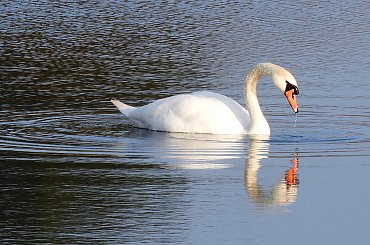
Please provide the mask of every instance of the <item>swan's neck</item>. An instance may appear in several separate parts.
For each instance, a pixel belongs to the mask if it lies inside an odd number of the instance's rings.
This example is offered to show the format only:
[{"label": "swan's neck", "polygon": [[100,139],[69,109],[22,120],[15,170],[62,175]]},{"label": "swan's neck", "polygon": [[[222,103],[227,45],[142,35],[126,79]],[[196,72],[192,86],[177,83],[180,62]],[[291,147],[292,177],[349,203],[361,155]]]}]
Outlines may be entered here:
[{"label": "swan's neck", "polygon": [[250,128],[247,134],[259,134],[270,135],[270,128],[266,119],[260,107],[258,99],[256,90],[258,81],[264,76],[268,75],[271,76],[272,72],[270,68],[269,68],[267,64],[258,64],[248,73],[246,77],[244,86],[245,90],[245,99],[247,108],[250,114],[250,118],[251,122]]}]

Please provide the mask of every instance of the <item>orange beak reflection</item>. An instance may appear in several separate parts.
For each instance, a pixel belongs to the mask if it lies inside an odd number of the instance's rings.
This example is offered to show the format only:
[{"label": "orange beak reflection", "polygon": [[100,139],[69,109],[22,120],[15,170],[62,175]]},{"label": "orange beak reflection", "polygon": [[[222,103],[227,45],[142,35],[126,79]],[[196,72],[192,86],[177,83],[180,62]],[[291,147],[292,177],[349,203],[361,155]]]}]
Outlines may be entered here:
[{"label": "orange beak reflection", "polygon": [[299,109],[298,110],[297,98],[296,100],[295,90],[293,89],[286,91],[284,94],[286,97],[291,107],[295,113],[298,113]]}]

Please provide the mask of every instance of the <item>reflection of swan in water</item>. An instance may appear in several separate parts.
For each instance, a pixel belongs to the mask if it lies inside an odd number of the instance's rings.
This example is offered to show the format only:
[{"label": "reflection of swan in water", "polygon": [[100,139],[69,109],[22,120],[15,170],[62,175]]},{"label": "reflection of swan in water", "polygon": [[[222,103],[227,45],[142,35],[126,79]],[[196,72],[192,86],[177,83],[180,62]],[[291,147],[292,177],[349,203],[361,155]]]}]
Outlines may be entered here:
[{"label": "reflection of swan in water", "polygon": [[[133,128],[128,135],[133,141],[139,141],[142,149],[148,149],[151,157],[156,157],[162,159],[172,159],[172,164],[185,169],[222,169],[231,167],[230,163],[222,163],[222,160],[233,159],[238,159],[245,154],[245,143],[243,140],[243,135],[223,135],[201,134],[166,133]],[[134,144],[132,141],[130,145]],[[141,152],[144,154],[147,152]]]},{"label": "reflection of swan in water", "polygon": [[246,161],[245,174],[245,187],[248,194],[252,201],[259,205],[268,206],[281,205],[285,205],[290,204],[296,201],[296,199],[298,188],[297,170],[298,168],[298,158],[296,155],[291,161],[293,166],[288,170],[286,171],[285,176],[282,180],[275,185],[271,190],[264,190],[258,183],[258,171],[260,167],[260,160],[267,157],[267,153],[269,149],[269,144],[267,141],[256,139],[251,139],[248,153],[248,157]]}]

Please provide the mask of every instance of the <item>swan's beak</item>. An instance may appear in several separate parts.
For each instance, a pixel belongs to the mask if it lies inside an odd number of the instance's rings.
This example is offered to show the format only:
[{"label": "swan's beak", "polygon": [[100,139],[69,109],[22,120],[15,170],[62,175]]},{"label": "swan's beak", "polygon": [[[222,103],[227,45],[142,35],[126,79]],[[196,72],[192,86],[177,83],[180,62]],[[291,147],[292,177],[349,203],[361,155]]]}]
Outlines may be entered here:
[{"label": "swan's beak", "polygon": [[291,107],[295,113],[298,113],[299,109],[298,110],[297,98],[296,100],[295,90],[293,89],[286,91],[284,94],[286,97]]}]

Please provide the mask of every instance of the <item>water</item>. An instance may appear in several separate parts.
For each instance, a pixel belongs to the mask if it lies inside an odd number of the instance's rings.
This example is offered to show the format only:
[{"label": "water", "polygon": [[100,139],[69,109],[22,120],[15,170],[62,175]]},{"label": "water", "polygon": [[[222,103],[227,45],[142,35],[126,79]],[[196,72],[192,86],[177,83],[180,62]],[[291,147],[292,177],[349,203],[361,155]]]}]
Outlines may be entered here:
[{"label": "water", "polygon": [[[138,2],[103,1],[95,2],[3,1],[0,5],[0,109],[0,187],[0,237],[2,244],[38,243],[89,244],[93,243],[124,244],[309,244],[369,244],[369,212],[370,197],[368,193],[370,164],[369,95],[367,87],[370,74],[369,25],[370,5],[367,1],[341,3],[321,2],[317,4],[300,1],[234,2]],[[170,95],[202,90],[211,90],[231,97],[243,104],[241,88],[246,70],[254,64],[266,61],[277,63],[289,69],[298,80],[300,113],[296,117],[281,94],[264,78],[258,88],[261,104],[271,127],[271,139],[251,139],[247,136],[235,137],[160,133],[132,128],[110,102],[110,98],[118,98],[136,107]]]}]

